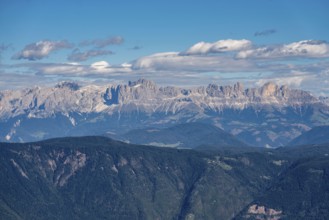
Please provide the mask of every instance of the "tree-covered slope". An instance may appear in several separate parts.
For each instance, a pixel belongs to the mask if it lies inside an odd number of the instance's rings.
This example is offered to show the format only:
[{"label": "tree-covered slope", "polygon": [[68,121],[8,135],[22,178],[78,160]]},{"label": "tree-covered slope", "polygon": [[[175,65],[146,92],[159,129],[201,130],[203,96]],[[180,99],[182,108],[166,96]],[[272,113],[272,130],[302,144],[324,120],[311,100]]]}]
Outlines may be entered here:
[{"label": "tree-covered slope", "polygon": [[[302,149],[299,154],[294,154],[295,148],[272,150],[246,147],[224,148],[210,152],[162,148],[126,144],[102,137],[80,137],[55,139],[39,142],[20,144],[0,143],[0,219],[222,219],[243,218],[252,204],[259,204],[282,212],[279,216],[300,216],[299,212],[304,211],[284,206],[295,199],[295,185],[286,185],[301,182],[303,188],[308,189],[317,183],[321,186],[315,191],[298,191],[297,197],[305,199],[303,209],[308,210],[310,204],[317,208],[312,215],[323,216],[324,212],[328,181],[326,177],[329,162],[324,155],[320,161],[311,159],[328,153],[326,146]],[[282,195],[290,195],[279,206],[280,198],[279,188]],[[311,197],[313,192],[324,197]],[[305,171],[307,175],[299,174]],[[311,176],[316,174],[318,179]],[[301,175],[304,179],[298,180]]]}]

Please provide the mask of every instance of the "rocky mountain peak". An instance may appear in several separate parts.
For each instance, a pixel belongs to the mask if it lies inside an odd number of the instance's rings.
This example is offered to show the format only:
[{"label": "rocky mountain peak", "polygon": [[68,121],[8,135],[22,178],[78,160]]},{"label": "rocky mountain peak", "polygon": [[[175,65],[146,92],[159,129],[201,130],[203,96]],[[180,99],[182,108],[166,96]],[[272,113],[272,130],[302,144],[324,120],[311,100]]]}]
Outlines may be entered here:
[{"label": "rocky mountain peak", "polygon": [[272,82],[269,82],[265,84],[260,88],[260,92],[262,96],[266,97],[273,96],[277,95],[278,87],[279,89],[278,85]]},{"label": "rocky mountain peak", "polygon": [[212,97],[219,96],[219,86],[216,84],[209,84],[206,89],[206,93],[210,96]]},{"label": "rocky mountain peak", "polygon": [[143,79],[140,79],[136,81],[129,81],[128,84],[129,87],[135,87],[142,86],[146,88],[153,89],[157,88],[157,86],[155,82],[150,80],[145,79],[141,78]]},{"label": "rocky mountain peak", "polygon": [[238,82],[232,87],[231,85],[220,86],[216,84],[209,84],[206,89],[207,94],[212,97],[235,97],[235,98],[243,95],[244,93],[244,89],[242,83]]},{"label": "rocky mountain peak", "polygon": [[237,93],[243,93],[244,92],[244,88],[242,83],[238,82],[235,84],[234,85],[234,91]]}]

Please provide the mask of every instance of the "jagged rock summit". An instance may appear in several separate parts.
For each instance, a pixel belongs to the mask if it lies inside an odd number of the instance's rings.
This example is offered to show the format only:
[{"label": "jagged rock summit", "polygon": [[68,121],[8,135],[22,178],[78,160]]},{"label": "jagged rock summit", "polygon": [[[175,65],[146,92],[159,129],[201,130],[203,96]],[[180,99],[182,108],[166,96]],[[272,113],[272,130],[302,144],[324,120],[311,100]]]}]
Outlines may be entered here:
[{"label": "jagged rock summit", "polygon": [[284,145],[297,136],[315,126],[329,124],[329,107],[325,102],[305,91],[292,89],[269,82],[258,88],[244,88],[240,82],[232,86],[222,86],[215,84],[193,88],[182,88],[170,86],[160,87],[152,81],[143,79],[125,84],[114,84],[103,86],[90,85],[83,86],[70,82],[62,82],[53,87],[38,87],[27,89],[0,92],[0,141],[31,141],[60,136],[101,134],[107,132],[122,133],[130,130],[151,127],[168,127],[178,123],[197,122],[207,123],[217,126],[234,135],[251,145],[272,147]]}]

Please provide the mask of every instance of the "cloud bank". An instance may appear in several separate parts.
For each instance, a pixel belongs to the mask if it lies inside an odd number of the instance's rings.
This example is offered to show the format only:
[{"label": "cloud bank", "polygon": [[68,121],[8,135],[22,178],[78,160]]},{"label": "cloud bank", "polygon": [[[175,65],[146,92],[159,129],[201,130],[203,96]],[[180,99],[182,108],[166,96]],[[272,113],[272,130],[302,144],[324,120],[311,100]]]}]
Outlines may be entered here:
[{"label": "cloud bank", "polygon": [[242,70],[249,71],[256,67],[250,62],[242,60],[234,59],[229,57],[205,56],[198,56],[182,55],[177,52],[168,52],[166,53],[160,53],[140,58],[132,62],[132,68],[135,70],[152,70],[154,71],[159,70],[163,70],[175,72],[184,71],[188,71],[196,73],[202,72],[215,71],[226,71],[231,72],[244,71]]},{"label": "cloud bank", "polygon": [[329,57],[329,45],[326,41],[308,40],[303,41],[295,42],[288,44],[274,46],[270,46],[250,49],[248,50],[243,50],[238,53],[236,57],[241,59],[252,58],[262,58],[267,59],[286,58],[299,57],[312,58],[316,58]]},{"label": "cloud bank", "polygon": [[250,48],[252,45],[251,41],[243,39],[241,40],[226,39],[228,40],[220,40],[216,42],[212,43],[204,42],[200,42],[194,45],[188,49],[184,52],[181,53],[181,55],[198,55],[215,53],[219,53],[231,51],[236,51]]},{"label": "cloud bank", "polygon": [[88,60],[89,58],[101,56],[113,54],[113,52],[109,50],[90,50],[83,52],[82,52],[78,49],[74,49],[70,55],[69,54],[67,59],[70,61],[79,62]]},{"label": "cloud bank", "polygon": [[[329,42],[318,40],[303,40],[285,44],[260,46],[246,39],[226,39],[213,42],[199,42],[182,51],[167,52],[157,53],[141,57],[127,63],[111,65],[106,59],[87,64],[78,63],[97,57],[114,54],[112,51],[95,47],[103,45],[108,45],[114,42],[124,42],[120,40],[109,41],[110,37],[107,42],[95,40],[89,42],[94,48],[84,51],[77,48],[70,53],[67,58],[72,63],[24,63],[11,67],[18,69],[18,72],[27,72],[37,78],[57,79],[72,78],[103,81],[116,80],[129,80],[143,77],[155,80],[159,83],[165,82],[170,84],[193,85],[215,81],[228,82],[241,81],[250,85],[262,84],[268,81],[273,81],[279,84],[287,84],[293,87],[311,89],[319,93],[329,93],[329,67]],[[53,51],[71,47],[66,41],[41,41],[26,46],[18,55],[17,59],[37,60],[46,57]],[[10,74],[6,70],[6,78],[10,79]],[[17,80],[18,76],[12,80]]]},{"label": "cloud bank", "polygon": [[72,48],[72,43],[71,45],[68,41],[62,40],[64,41],[56,41],[42,40],[44,41],[40,41],[26,45],[25,48],[11,58],[21,60],[19,59],[36,60],[40,60],[46,57],[52,52],[57,50],[64,49]]},{"label": "cloud bank", "polygon": [[124,64],[116,66],[112,66],[106,61],[98,61],[89,65],[85,64],[73,63],[37,63],[24,66],[27,67],[33,72],[37,75],[44,76],[56,75],[56,76],[79,77],[106,77],[123,74],[131,72],[131,65]]}]

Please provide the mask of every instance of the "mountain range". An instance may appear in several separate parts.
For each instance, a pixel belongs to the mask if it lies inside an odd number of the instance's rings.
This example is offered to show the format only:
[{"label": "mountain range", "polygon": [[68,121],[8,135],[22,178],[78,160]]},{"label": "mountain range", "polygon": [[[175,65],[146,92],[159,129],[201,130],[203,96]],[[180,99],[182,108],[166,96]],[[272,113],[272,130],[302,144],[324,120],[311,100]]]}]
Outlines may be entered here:
[{"label": "mountain range", "polygon": [[214,84],[192,88],[182,88],[170,86],[162,87],[144,78],[127,84],[114,84],[102,86],[89,85],[83,86],[70,82],[62,82],[53,87],[37,87],[19,90],[8,90],[0,92],[0,141],[21,142],[35,141],[55,137],[93,135],[112,134],[118,136],[125,134],[132,130],[147,129],[165,129],[176,125],[194,122],[213,125],[232,135],[251,146],[268,147],[284,146],[298,136],[316,126],[329,125],[329,106],[326,97],[315,97],[311,93],[282,86],[269,82],[258,88],[244,88],[240,82],[232,86],[222,86]]}]

